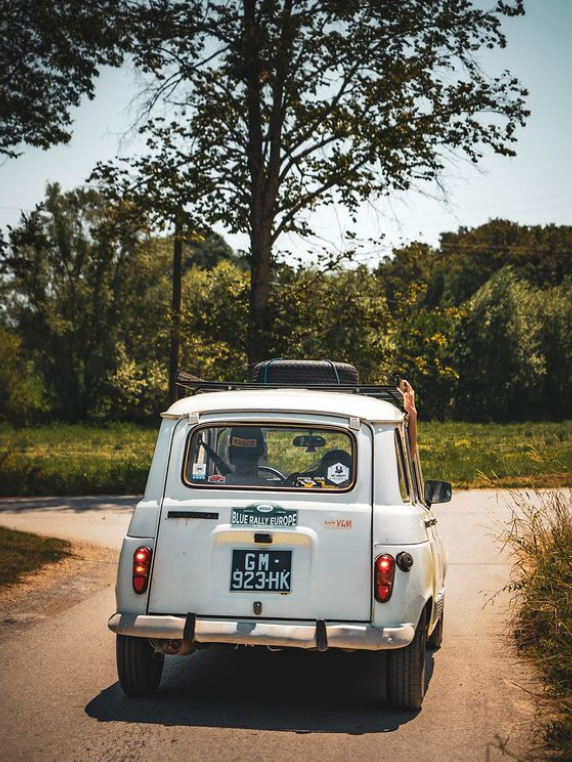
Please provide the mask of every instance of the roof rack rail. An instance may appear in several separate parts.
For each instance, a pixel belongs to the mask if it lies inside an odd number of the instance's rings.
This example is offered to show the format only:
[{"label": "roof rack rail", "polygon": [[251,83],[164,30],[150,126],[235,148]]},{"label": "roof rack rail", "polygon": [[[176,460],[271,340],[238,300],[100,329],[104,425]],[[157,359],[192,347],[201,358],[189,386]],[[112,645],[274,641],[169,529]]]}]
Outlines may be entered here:
[{"label": "roof rack rail", "polygon": [[226,391],[272,389],[293,389],[297,388],[320,391],[350,393],[373,397],[391,402],[397,405],[403,412],[404,408],[402,391],[396,385],[381,385],[359,384],[354,385],[340,384],[316,384],[301,382],[300,384],[288,383],[233,382],[228,381],[220,382],[205,381],[183,371],[179,371],[174,378],[177,385],[191,390],[191,396],[204,392]]}]

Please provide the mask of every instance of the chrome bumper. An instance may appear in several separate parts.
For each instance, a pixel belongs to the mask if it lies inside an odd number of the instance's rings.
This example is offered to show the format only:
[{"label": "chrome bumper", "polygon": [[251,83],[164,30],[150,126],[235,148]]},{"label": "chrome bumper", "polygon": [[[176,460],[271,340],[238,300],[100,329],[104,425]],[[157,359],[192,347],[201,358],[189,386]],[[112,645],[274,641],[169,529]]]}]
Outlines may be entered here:
[{"label": "chrome bumper", "polygon": [[[196,618],[194,640],[200,643],[221,643],[258,646],[311,648],[317,648],[317,625],[310,622],[272,622],[260,620],[223,620]],[[405,647],[414,639],[415,626],[407,623],[397,627],[378,628],[368,624],[326,624],[327,648],[379,650]],[[113,633],[162,640],[182,640],[186,619],[179,616],[132,614],[115,613],[109,620],[109,628]]]}]

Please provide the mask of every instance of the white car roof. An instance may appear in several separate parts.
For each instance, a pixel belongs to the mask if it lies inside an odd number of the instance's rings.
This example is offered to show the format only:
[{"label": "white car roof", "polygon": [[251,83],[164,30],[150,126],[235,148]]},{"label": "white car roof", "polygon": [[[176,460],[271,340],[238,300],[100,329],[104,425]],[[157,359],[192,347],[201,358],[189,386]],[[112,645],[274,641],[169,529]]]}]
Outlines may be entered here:
[{"label": "white car roof", "polygon": [[403,420],[404,414],[397,406],[390,402],[363,395],[348,393],[326,392],[299,388],[297,389],[268,389],[201,393],[181,399],[174,403],[162,417],[181,418],[192,413],[229,412],[286,412],[316,414],[327,414],[344,417],[355,417],[371,421],[398,422]]}]

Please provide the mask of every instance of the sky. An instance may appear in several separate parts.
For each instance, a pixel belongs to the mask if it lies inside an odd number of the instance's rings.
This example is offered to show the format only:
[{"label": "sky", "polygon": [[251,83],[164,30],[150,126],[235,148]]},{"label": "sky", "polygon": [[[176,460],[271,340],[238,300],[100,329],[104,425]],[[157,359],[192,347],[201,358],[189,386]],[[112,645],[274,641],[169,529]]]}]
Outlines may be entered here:
[{"label": "sky", "polygon": [[[358,217],[358,232],[361,238],[383,239],[380,244],[367,246],[357,259],[372,265],[393,248],[416,240],[436,245],[442,232],[477,226],[499,216],[525,225],[572,224],[572,0],[525,0],[526,16],[505,21],[508,45],[505,50],[488,52],[480,58],[484,68],[492,76],[508,68],[530,92],[527,105],[531,112],[527,126],[518,132],[517,157],[507,158],[488,153],[477,168],[460,161],[445,177],[447,200],[437,199],[433,188],[393,195],[362,207]],[[46,183],[58,181],[65,191],[84,183],[96,162],[137,151],[137,144],[129,129],[136,116],[135,98],[138,91],[135,73],[128,67],[120,70],[102,70],[94,101],[85,100],[74,112],[73,138],[68,146],[55,146],[46,151],[25,147],[23,155],[0,165],[0,226],[17,224],[21,210],[30,210],[43,199]],[[309,244],[291,237],[282,237],[278,246],[303,254],[323,245],[333,251],[341,249],[343,233],[351,227],[343,208],[329,208],[315,213],[312,222],[318,237]],[[220,227],[230,244],[238,249],[248,244],[245,236],[230,236]]]}]

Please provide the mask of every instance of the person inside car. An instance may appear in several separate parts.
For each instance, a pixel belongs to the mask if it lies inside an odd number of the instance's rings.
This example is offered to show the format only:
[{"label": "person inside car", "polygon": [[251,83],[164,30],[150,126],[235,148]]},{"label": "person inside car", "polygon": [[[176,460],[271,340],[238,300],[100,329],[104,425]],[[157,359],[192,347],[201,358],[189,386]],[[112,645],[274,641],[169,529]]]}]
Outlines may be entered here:
[{"label": "person inside car", "polygon": [[233,470],[226,475],[226,484],[235,485],[261,486],[267,484],[268,480],[259,470],[260,458],[264,455],[265,449],[264,437],[261,428],[251,426],[233,427],[230,432],[228,446],[228,461]]}]

